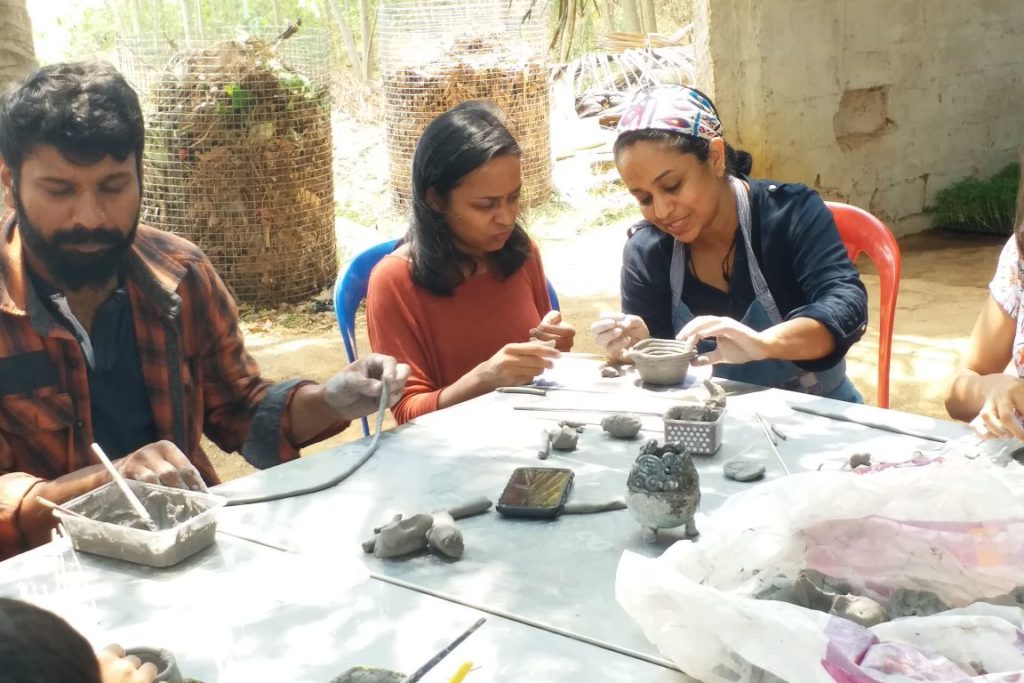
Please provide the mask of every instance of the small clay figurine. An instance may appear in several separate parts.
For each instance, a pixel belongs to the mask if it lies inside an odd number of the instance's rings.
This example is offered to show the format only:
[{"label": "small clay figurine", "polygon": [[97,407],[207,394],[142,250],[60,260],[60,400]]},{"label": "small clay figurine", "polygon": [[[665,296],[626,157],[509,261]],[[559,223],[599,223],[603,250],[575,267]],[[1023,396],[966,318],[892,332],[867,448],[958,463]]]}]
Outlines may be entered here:
[{"label": "small clay figurine", "polygon": [[639,433],[642,425],[640,419],[632,415],[624,414],[613,414],[604,418],[601,423],[603,430],[613,437],[620,439],[635,439]]},{"label": "small clay figurine", "polygon": [[483,513],[490,509],[492,502],[484,496],[459,505],[429,513],[419,513],[406,518],[399,514],[386,524],[373,530],[376,536],[363,542],[362,547],[365,553],[374,553],[375,557],[385,559],[412,553],[428,547],[450,558],[460,559],[464,551],[464,542],[461,532],[455,524],[455,520]]},{"label": "small clay figurine", "polygon": [[626,502],[631,513],[643,528],[645,542],[652,542],[656,540],[658,529],[686,525],[686,535],[692,537],[698,534],[693,516],[700,502],[699,476],[691,458],[678,443],[670,443],[660,446],[656,440],[648,440],[641,448],[628,476]]},{"label": "small clay figurine", "polygon": [[383,669],[369,667],[359,666],[350,669],[332,680],[330,683],[401,683],[407,679],[405,674]]},{"label": "small clay figurine", "polygon": [[606,363],[601,366],[600,373],[603,378],[617,378],[623,376],[624,372],[622,366],[618,364]]},{"label": "small clay figurine", "polygon": [[742,456],[738,456],[731,459],[723,464],[723,473],[726,478],[740,482],[749,482],[761,479],[765,473],[765,467],[764,463],[756,459],[748,458]]},{"label": "small clay figurine", "polygon": [[871,466],[871,453],[856,453],[851,455],[848,462],[851,469],[855,469],[861,466]]}]

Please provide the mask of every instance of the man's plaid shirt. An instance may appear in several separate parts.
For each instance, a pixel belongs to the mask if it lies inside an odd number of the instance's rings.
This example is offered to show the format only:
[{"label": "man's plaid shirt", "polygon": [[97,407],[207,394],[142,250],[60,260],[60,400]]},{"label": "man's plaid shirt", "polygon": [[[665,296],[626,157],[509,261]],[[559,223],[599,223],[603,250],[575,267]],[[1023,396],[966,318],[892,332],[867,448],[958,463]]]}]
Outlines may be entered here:
[{"label": "man's plaid shirt", "polygon": [[[173,442],[190,458],[209,485],[219,482],[216,474],[199,441],[203,433],[226,452],[240,451],[253,465],[263,468],[298,457],[298,447],[288,441],[288,405],[301,380],[273,384],[261,378],[257,364],[245,349],[238,325],[236,304],[204,254],[187,240],[140,225],[125,274],[144,379],[148,391],[159,438]],[[37,484],[97,463],[89,448],[93,440],[86,361],[77,340],[54,319],[34,291],[24,267],[22,244],[13,215],[8,215],[0,228],[0,560],[27,548],[18,520],[19,506]],[[341,422],[312,441],[318,440],[345,427]]]}]

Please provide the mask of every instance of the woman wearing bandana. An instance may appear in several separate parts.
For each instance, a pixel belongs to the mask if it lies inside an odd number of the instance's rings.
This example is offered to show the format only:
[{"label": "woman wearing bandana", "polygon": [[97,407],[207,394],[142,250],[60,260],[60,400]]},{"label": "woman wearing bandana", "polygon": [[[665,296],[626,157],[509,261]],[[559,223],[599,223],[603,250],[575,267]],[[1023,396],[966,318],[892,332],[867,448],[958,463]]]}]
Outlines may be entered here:
[{"label": "woman wearing bandana", "polygon": [[621,313],[607,313],[590,328],[613,359],[644,337],[677,338],[698,345],[697,365],[714,364],[714,376],[765,386],[794,390],[852,402],[863,400],[846,375],[845,354],[864,333],[867,319],[867,293],[840,239],[830,212],[816,192],[804,186],[748,178],[751,156],[734,150],[724,141],[721,123],[713,103],[698,90],[681,86],[659,86],[638,92],[621,117],[613,153],[622,181],[638,203],[644,219],[632,227],[624,251],[621,278]]}]

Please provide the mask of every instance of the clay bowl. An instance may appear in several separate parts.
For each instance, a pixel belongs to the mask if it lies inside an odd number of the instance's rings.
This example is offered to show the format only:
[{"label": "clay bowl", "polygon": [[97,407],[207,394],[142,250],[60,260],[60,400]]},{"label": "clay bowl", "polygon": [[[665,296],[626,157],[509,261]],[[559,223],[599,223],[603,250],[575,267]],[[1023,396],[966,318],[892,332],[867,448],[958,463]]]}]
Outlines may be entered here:
[{"label": "clay bowl", "polygon": [[686,377],[690,362],[697,355],[695,349],[689,344],[681,341],[650,338],[639,342],[630,349],[630,355],[643,381],[650,384],[661,385],[672,385],[681,383]]}]

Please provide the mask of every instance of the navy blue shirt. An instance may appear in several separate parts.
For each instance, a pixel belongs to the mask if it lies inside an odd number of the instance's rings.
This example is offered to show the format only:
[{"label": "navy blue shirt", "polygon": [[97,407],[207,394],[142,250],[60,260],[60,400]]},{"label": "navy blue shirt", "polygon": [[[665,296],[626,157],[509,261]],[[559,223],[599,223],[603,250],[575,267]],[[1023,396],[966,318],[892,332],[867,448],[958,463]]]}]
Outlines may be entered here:
[{"label": "navy blue shirt", "polygon": [[[836,365],[862,336],[867,325],[867,292],[842,243],[831,214],[816,192],[801,184],[784,184],[743,178],[749,182],[752,249],[771,293],[784,320],[803,317],[820,321],[836,339],[833,353],[823,358],[795,363],[805,371],[821,371]],[[621,277],[621,311],[642,317],[653,337],[672,339],[677,331],[672,326],[673,303],[669,276],[674,238],[643,220],[634,226],[624,249]],[[724,292],[697,279],[692,271],[687,273],[681,299],[695,315],[725,316],[740,320],[755,298],[741,233],[737,230],[734,264],[728,280],[729,292]]]},{"label": "navy blue shirt", "polygon": [[157,430],[141,366],[129,296],[124,288],[117,289],[96,311],[91,334],[87,336],[66,305],[62,294],[38,278],[32,277],[33,284],[55,319],[77,339],[86,357],[94,439],[111,459],[117,459],[157,440]]}]

